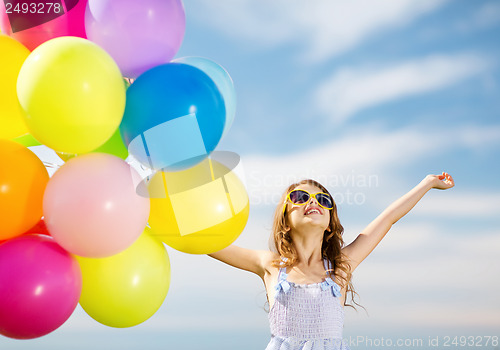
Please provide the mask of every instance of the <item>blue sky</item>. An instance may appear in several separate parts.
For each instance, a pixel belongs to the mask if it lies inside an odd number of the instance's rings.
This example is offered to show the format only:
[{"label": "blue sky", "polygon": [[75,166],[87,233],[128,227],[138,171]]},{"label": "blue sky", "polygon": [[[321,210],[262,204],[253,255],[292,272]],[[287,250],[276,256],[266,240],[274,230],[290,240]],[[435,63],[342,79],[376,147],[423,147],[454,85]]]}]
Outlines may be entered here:
[{"label": "blue sky", "polygon": [[[457,184],[451,191],[431,190],[407,217],[398,222],[375,250],[355,271],[353,283],[367,312],[346,309],[344,337],[398,338],[411,337],[427,340],[429,336],[499,336],[500,244],[500,164],[500,1],[434,0],[318,1],[202,0],[185,2],[187,26],[184,41],[176,57],[205,56],[226,67],[234,81],[238,98],[236,118],[230,131],[217,148],[239,153],[251,206],[250,220],[236,244],[250,248],[266,250],[273,209],[278,197],[291,181],[310,176],[323,182],[336,197],[347,244],[389,204],[417,184],[427,173],[451,172]],[[264,289],[259,278],[206,257],[183,254],[168,248],[172,266],[172,285],[163,306],[149,321],[129,329],[113,329],[96,323],[79,308],[59,330],[40,339],[20,342],[0,337],[1,349],[235,349],[264,349],[269,339]],[[351,349],[373,348],[361,341]]]}]

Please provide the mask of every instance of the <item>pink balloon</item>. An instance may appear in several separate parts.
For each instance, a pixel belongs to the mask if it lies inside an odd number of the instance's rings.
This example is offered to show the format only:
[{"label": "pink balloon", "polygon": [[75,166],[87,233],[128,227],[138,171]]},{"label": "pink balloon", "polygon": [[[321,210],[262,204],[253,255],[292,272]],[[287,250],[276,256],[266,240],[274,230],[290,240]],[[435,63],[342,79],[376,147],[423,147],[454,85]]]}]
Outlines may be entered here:
[{"label": "pink balloon", "polygon": [[50,237],[42,235],[27,235],[12,239],[0,244],[0,334],[9,337],[19,339],[30,339],[45,335],[53,331],[63,324],[71,316],[77,305],[80,297],[82,286],[82,278],[80,268],[75,258],[63,249]]},{"label": "pink balloon", "polygon": [[[65,36],[74,36],[87,38],[85,30],[85,11],[87,0],[64,0],[60,2],[24,2],[28,7],[28,11],[24,11],[22,2],[18,1],[12,2],[13,5],[5,5],[4,1],[0,1],[0,27],[3,33],[8,35],[25,45],[31,51],[43,43],[56,37]],[[16,12],[16,4],[22,5]],[[33,12],[34,8],[32,4],[36,5],[36,11]]]},{"label": "pink balloon", "polygon": [[53,237],[63,248],[72,253],[83,257],[100,258],[115,255],[128,247],[142,234],[148,219],[150,206],[149,199],[138,195],[134,185],[140,181],[138,173],[121,159],[112,155],[100,153],[92,153],[78,156],[71,159],[58,170],[48,182],[44,195],[43,208],[46,226]]}]

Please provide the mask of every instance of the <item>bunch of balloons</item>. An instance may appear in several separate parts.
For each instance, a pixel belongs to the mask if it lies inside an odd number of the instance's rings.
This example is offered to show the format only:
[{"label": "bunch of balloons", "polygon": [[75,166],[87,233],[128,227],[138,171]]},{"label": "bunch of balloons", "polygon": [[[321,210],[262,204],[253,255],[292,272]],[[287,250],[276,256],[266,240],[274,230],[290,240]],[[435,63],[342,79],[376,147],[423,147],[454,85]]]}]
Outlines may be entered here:
[{"label": "bunch of balloons", "polygon": [[[211,60],[199,57],[174,58],[184,37],[185,15],[182,0],[81,0],[61,2],[57,12],[37,15],[15,1],[0,3],[0,90],[0,335],[21,339],[36,338],[52,332],[68,319],[78,303],[94,320],[112,327],[129,327],[144,322],[158,310],[167,295],[170,283],[170,262],[164,243],[180,251],[196,254],[212,253],[229,245],[240,235],[248,220],[249,202],[245,188],[233,171],[239,159],[234,153],[214,151],[234,120],[236,99],[232,80],[226,70]],[[27,146],[41,145],[56,152],[65,162],[50,178],[45,165]],[[134,162],[151,172],[146,178],[141,177],[134,167]]]}]

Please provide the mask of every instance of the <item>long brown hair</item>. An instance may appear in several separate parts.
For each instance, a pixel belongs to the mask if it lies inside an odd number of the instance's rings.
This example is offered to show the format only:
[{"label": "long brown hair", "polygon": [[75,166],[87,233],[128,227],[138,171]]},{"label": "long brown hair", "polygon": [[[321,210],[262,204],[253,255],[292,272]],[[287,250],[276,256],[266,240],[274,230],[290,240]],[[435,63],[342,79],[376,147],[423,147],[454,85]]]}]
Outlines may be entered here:
[{"label": "long brown hair", "polygon": [[[357,305],[363,307],[354,300],[354,294],[357,294],[354,289],[351,279],[352,277],[351,268],[346,256],[340,251],[344,245],[342,234],[344,230],[337,215],[337,208],[335,202],[333,201],[333,207],[330,212],[330,220],[328,228],[324,231],[323,240],[321,251],[323,258],[328,260],[329,265],[333,268],[327,271],[329,276],[336,281],[342,281],[341,285],[347,285],[347,292],[351,292],[351,300]],[[273,266],[279,268],[294,266],[298,260],[298,254],[291,236],[287,227],[286,216],[287,212],[282,209],[285,204],[288,193],[298,186],[303,184],[307,184],[318,187],[324,192],[330,194],[333,200],[333,197],[325,187],[316,181],[311,179],[305,179],[299,182],[291,184],[283,194],[274,214],[270,245],[270,249],[278,253],[281,257],[272,262]],[[346,305],[356,309],[353,305],[345,304]]]}]

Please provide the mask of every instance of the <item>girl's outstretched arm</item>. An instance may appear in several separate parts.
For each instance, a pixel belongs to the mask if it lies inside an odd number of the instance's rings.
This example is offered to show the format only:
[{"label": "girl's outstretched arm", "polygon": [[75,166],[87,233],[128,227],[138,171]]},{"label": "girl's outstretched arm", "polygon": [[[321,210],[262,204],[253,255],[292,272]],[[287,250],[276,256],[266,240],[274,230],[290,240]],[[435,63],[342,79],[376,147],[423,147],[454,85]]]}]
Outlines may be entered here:
[{"label": "girl's outstretched arm", "polygon": [[388,207],[360,233],[356,239],[342,250],[349,260],[351,265],[351,272],[369,255],[387,233],[392,226],[396,222],[410,211],[416,204],[431,188],[444,189],[448,189],[454,186],[454,181],[451,175],[444,172],[440,175],[428,175],[416,186],[411,190],[393,203]]},{"label": "girl's outstretched arm", "polygon": [[234,245],[231,245],[217,252],[208,255],[213,258],[214,258],[234,267],[254,273],[263,278],[266,272],[266,268],[270,263],[274,257],[270,251],[253,250],[239,247]]}]

